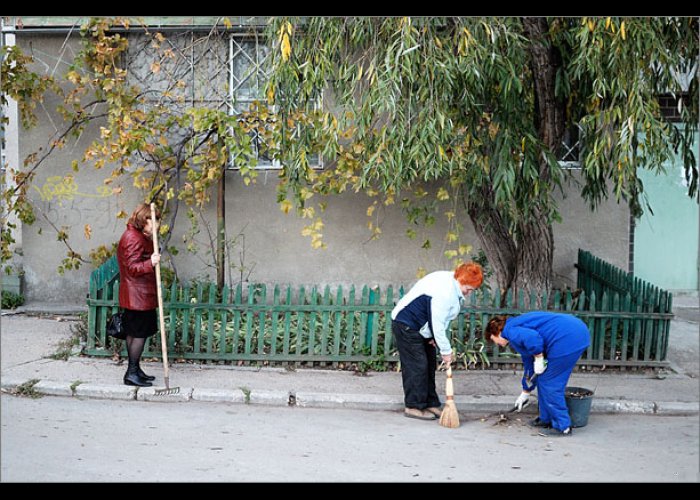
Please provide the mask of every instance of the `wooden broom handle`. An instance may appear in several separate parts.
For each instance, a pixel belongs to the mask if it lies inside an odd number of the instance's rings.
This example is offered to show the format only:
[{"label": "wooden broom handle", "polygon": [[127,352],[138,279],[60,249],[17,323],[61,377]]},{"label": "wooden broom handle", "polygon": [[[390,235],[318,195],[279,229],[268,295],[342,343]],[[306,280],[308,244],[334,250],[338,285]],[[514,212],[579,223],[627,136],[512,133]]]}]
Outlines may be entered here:
[{"label": "wooden broom handle", "polygon": [[451,363],[450,363],[447,368],[446,377],[447,377],[446,382],[446,397],[448,400],[452,400],[454,395],[454,392],[452,378],[452,372]]},{"label": "wooden broom handle", "polygon": [[[164,318],[160,266],[160,261],[155,265],[156,276],[157,294],[159,314],[159,326],[161,338],[161,346],[163,359],[165,380],[167,380],[169,373],[166,340],[164,325]],[[160,253],[158,242],[158,232],[159,228],[156,217],[155,204],[151,202],[150,206],[152,227],[153,227],[152,238],[155,252]]]}]

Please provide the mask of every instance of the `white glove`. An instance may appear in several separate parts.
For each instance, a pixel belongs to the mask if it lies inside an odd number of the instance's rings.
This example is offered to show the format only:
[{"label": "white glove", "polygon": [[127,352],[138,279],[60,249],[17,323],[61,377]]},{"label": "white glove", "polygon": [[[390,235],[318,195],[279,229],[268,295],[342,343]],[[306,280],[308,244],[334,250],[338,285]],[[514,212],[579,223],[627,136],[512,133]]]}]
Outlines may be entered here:
[{"label": "white glove", "polygon": [[527,403],[529,400],[529,395],[531,395],[527,392],[523,391],[520,395],[516,400],[515,403],[516,411],[520,412]]},{"label": "white glove", "polygon": [[547,360],[543,357],[545,356],[541,356],[539,357],[535,357],[534,360],[534,373],[538,375],[543,373],[546,369],[547,365]]}]

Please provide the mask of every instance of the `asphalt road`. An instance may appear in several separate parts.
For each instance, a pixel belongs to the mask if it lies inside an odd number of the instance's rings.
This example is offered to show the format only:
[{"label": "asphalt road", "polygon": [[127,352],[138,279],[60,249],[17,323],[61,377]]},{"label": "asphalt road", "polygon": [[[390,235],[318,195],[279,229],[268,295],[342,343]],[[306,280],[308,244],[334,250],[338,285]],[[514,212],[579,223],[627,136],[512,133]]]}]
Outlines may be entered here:
[{"label": "asphalt road", "polygon": [[544,438],[518,420],[513,419],[499,424],[496,416],[483,420],[484,415],[462,415],[459,429],[446,429],[433,422],[406,419],[399,412],[297,408],[194,402],[183,404],[45,397],[36,399],[1,394],[0,415],[2,429],[0,482],[411,482],[698,482],[699,473],[697,416],[591,415],[588,426],[576,430],[571,438]]}]

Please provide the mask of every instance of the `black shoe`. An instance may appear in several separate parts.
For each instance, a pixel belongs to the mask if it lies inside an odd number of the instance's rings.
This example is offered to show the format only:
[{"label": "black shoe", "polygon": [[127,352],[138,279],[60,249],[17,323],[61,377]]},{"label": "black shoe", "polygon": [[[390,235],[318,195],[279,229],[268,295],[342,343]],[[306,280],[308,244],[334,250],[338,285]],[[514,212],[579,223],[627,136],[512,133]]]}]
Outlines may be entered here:
[{"label": "black shoe", "polygon": [[538,434],[545,437],[559,437],[570,436],[572,435],[572,431],[571,427],[567,427],[566,429],[562,431],[554,428],[550,428],[542,429]]},{"label": "black shoe", "polygon": [[123,379],[125,385],[135,386],[142,387],[149,387],[153,385],[150,381],[140,377],[138,373],[138,364],[129,361],[128,367]]},{"label": "black shoe", "polygon": [[147,381],[152,381],[156,379],[156,377],[155,376],[147,375],[140,367],[137,369],[137,373],[140,378],[143,379]]},{"label": "black shoe", "polygon": [[139,377],[138,374],[130,374],[125,375],[123,380],[125,385],[144,387],[149,387],[153,385],[150,381],[144,379]]},{"label": "black shoe", "polygon": [[528,420],[528,425],[532,427],[541,428],[551,428],[551,423],[546,423],[542,421],[539,417],[536,418],[529,421]]}]

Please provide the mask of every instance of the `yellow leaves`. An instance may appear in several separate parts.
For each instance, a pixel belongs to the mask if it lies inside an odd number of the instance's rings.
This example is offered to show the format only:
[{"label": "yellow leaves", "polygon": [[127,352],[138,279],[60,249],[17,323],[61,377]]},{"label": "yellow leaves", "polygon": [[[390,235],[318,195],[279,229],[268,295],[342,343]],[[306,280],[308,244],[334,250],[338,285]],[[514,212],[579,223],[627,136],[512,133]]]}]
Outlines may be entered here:
[{"label": "yellow leaves", "polygon": [[416,273],[416,278],[419,279],[423,277],[427,274],[427,271],[423,266],[419,267]]},{"label": "yellow leaves", "polygon": [[155,74],[159,73],[161,67],[159,62],[156,61],[152,63],[150,67],[152,72]]},{"label": "yellow leaves", "polygon": [[292,34],[293,27],[287,20],[280,28],[278,35],[280,44],[280,48],[283,62],[286,62],[289,58],[291,54],[291,45],[290,38]]},{"label": "yellow leaves", "polygon": [[457,251],[455,250],[448,250],[444,252],[444,256],[449,259],[453,258],[457,256]]},{"label": "yellow leaves", "polygon": [[611,24],[611,17],[607,17],[606,19],[605,28],[608,29],[610,28]]},{"label": "yellow leaves", "polygon": [[121,219],[123,219],[127,217],[129,215],[123,210],[121,210],[116,214],[116,218]]},{"label": "yellow leaves", "polygon": [[227,29],[231,29],[232,28],[232,24],[228,17],[224,17],[222,20],[222,21],[224,25]]},{"label": "yellow leaves", "polygon": [[92,231],[91,227],[89,224],[85,224],[84,229],[84,235],[87,240],[91,239]]},{"label": "yellow leaves", "polygon": [[74,84],[77,85],[81,83],[81,77],[79,73],[74,70],[68,72],[66,76],[69,81]]},{"label": "yellow leaves", "polygon": [[626,38],[626,32],[625,25],[625,21],[622,21],[620,28],[620,34],[623,40],[627,39]]},{"label": "yellow leaves", "polygon": [[302,201],[305,201],[309,199],[314,196],[314,193],[309,189],[305,187],[302,187],[300,191],[300,195],[299,195]]},{"label": "yellow leaves", "polygon": [[450,199],[450,196],[447,190],[441,187],[438,191],[436,196],[437,200],[441,201],[445,201]]},{"label": "yellow leaves", "polygon": [[449,232],[446,234],[445,240],[449,243],[450,243],[454,242],[458,240],[458,234],[455,233],[451,231],[447,231]]},{"label": "yellow leaves", "polygon": [[587,22],[588,28],[590,32],[593,32],[595,27],[595,24],[593,20],[592,19],[588,19]]},{"label": "yellow leaves", "polygon": [[459,255],[464,255],[472,251],[472,246],[467,244],[463,244],[458,247],[458,251]]},{"label": "yellow leaves", "polygon": [[284,199],[280,204],[280,209],[283,213],[288,214],[291,209],[293,205],[292,204],[290,200]]},{"label": "yellow leaves", "polygon": [[524,154],[525,150],[525,145],[526,139],[527,138],[523,137],[521,143],[521,150]]},{"label": "yellow leaves", "polygon": [[491,139],[494,140],[499,130],[499,126],[498,123],[492,122],[490,122],[488,126],[488,132]]},{"label": "yellow leaves", "polygon": [[376,202],[375,202],[367,208],[366,215],[370,218],[373,214],[377,206]]},{"label": "yellow leaves", "polygon": [[416,188],[413,193],[417,198],[422,198],[428,195],[428,192],[420,186]]},{"label": "yellow leaves", "polygon": [[[462,36],[459,41],[458,50],[458,55],[463,56],[467,54],[469,47],[470,43],[473,39],[472,35],[465,26],[462,31]],[[486,29],[489,29],[487,25],[485,24]]]},{"label": "yellow leaves", "polygon": [[304,227],[301,233],[304,236],[311,236],[311,244],[312,248],[317,249],[321,248],[324,249],[327,247],[325,243],[323,243],[322,238],[322,234],[321,230],[323,229],[324,225],[321,219],[317,218],[314,222]]}]

